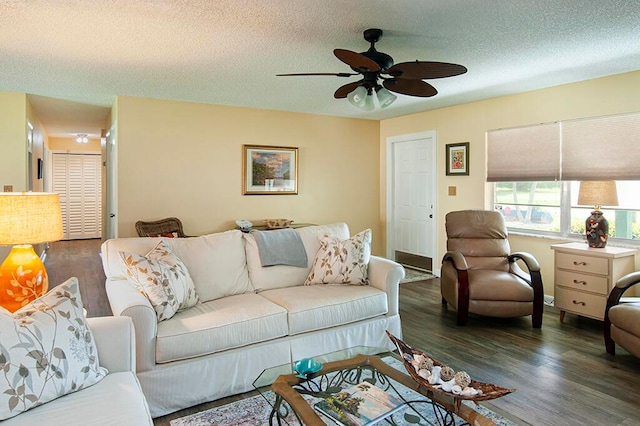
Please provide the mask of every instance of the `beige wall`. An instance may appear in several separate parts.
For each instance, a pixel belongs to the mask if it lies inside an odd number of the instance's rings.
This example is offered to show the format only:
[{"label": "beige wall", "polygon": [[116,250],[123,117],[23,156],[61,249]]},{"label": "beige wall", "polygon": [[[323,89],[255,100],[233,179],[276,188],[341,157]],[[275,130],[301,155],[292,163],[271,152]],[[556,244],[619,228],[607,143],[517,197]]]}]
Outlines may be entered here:
[{"label": "beige wall", "polygon": [[49,149],[52,151],[81,152],[89,152],[96,153],[102,151],[101,145],[101,141],[99,138],[95,139],[89,139],[89,142],[85,144],[79,143],[73,137],[69,138],[49,137],[48,142]]},{"label": "beige wall", "polygon": [[[379,221],[379,122],[373,121],[202,104],[128,97],[118,97],[117,104],[118,202],[118,229],[120,237],[135,235],[134,223],[138,220],[151,220],[175,215],[182,220],[187,233],[194,235],[233,229],[236,219],[290,218],[297,222],[322,223],[345,221],[353,233],[372,227],[374,238],[374,253],[382,252],[382,236]],[[299,195],[242,195],[242,144],[299,147]]]},{"label": "beige wall", "polygon": [[0,92],[0,191],[6,185],[12,185],[15,191],[23,191],[27,190],[27,153],[26,142],[27,138],[26,129],[26,121],[27,101],[26,94],[20,93]]},{"label": "beige wall", "polygon": [[[438,263],[445,251],[446,237],[444,226],[444,217],[447,212],[462,209],[482,209],[488,206],[490,185],[485,183],[486,171],[486,151],[485,134],[486,130],[577,118],[640,111],[640,71],[560,86],[525,93],[486,100],[382,121],[380,125],[381,180],[380,185],[381,190],[379,211],[384,233],[386,220],[386,141],[388,137],[433,130],[437,131],[437,188],[438,258],[433,260]],[[538,257],[542,267],[546,294],[553,294],[553,256],[549,246],[559,240],[514,236],[511,240],[512,250],[517,251],[528,251]],[[444,168],[445,143],[470,142],[470,176],[446,176]],[[447,196],[447,186],[457,186],[457,196]]]}]

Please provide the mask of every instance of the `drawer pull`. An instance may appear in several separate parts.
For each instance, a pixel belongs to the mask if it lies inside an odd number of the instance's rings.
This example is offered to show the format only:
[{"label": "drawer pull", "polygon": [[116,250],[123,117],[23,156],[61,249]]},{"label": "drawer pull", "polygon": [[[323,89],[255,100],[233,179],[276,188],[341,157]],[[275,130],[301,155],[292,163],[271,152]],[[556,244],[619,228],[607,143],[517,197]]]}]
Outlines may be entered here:
[{"label": "drawer pull", "polygon": [[587,263],[583,261],[579,262],[575,261],[574,260],[573,265],[578,266],[586,266],[587,264]]},{"label": "drawer pull", "polygon": [[575,300],[574,300],[571,302],[575,305],[577,305],[586,306],[585,302],[579,302]]},{"label": "drawer pull", "polygon": [[575,280],[574,278],[573,282],[574,284],[578,284],[587,285],[587,282],[582,280]]}]

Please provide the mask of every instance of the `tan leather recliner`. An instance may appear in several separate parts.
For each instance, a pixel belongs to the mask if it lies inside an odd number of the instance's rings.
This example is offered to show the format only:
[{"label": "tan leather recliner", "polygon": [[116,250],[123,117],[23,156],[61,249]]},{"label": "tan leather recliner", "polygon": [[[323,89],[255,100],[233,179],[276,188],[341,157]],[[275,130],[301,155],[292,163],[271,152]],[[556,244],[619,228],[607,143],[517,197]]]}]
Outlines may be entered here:
[{"label": "tan leather recliner", "polygon": [[[446,215],[447,251],[442,261],[441,280],[442,303],[451,305],[457,312],[457,325],[465,325],[468,317],[468,313],[496,317],[511,317],[532,315],[533,328],[541,328],[544,305],[544,290],[538,262],[530,253],[511,253],[505,221],[501,213],[492,211],[468,210],[464,211],[451,212]],[[516,260],[522,260],[528,270],[528,274],[517,265]]]},{"label": "tan leather recliner", "polygon": [[640,272],[633,272],[622,277],[617,281],[616,285],[609,294],[605,312],[604,325],[604,336],[606,351],[615,356],[615,342],[619,345],[635,356],[640,358],[640,302],[625,302],[621,303],[623,293],[631,287],[640,282]]}]

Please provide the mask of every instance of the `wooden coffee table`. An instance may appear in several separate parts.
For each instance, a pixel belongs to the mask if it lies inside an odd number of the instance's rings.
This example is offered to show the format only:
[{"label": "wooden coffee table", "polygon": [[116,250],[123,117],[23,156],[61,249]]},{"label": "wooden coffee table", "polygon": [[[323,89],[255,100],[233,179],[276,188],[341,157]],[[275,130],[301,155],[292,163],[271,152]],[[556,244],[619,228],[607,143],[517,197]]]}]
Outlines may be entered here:
[{"label": "wooden coffee table", "polygon": [[493,421],[466,405],[442,395],[433,393],[417,384],[409,375],[385,363],[380,357],[392,356],[398,360],[398,355],[389,352],[379,355],[357,355],[351,358],[325,363],[320,371],[303,379],[294,374],[282,374],[276,377],[270,389],[277,395],[270,417],[270,425],[287,423],[284,419],[292,410],[299,423],[308,426],[320,426],[326,424],[310,404],[304,399],[302,395],[322,396],[329,386],[336,388],[336,379],[340,384],[349,385],[358,383],[367,378],[371,378],[390,393],[400,395],[396,390],[397,383],[411,389],[412,397],[405,399],[408,407],[401,413],[408,412],[419,417],[427,404],[434,409],[439,423],[445,425],[456,424],[454,415],[473,425],[496,425]]}]

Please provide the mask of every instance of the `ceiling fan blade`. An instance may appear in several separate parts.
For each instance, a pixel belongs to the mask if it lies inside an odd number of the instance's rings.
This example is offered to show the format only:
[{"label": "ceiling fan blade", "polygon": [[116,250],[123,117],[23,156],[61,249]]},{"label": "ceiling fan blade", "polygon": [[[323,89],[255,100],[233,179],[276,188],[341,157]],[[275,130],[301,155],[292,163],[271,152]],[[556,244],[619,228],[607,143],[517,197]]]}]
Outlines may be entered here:
[{"label": "ceiling fan blade", "polygon": [[340,60],[351,67],[362,71],[363,72],[376,72],[381,70],[380,66],[376,62],[369,58],[359,53],[343,49],[334,49],[334,55]]},{"label": "ceiling fan blade", "polygon": [[329,76],[348,77],[358,75],[360,75],[356,73],[291,73],[287,74],[278,74],[275,76]]},{"label": "ceiling fan blade", "polygon": [[410,79],[400,78],[398,79],[387,79],[383,81],[383,86],[387,89],[393,92],[400,93],[405,95],[421,97],[432,97],[438,93],[436,89],[431,85],[419,79]]},{"label": "ceiling fan blade", "polygon": [[348,97],[347,96],[347,95],[357,88],[359,86],[360,86],[363,81],[364,80],[359,80],[361,81],[346,84],[340,87],[336,90],[334,94],[334,98],[339,99]]},{"label": "ceiling fan blade", "polygon": [[455,76],[466,73],[467,72],[467,68],[461,65],[449,63],[422,61],[416,61],[412,62],[408,62],[398,63],[390,68],[385,72],[396,78],[409,79],[434,79]]}]

